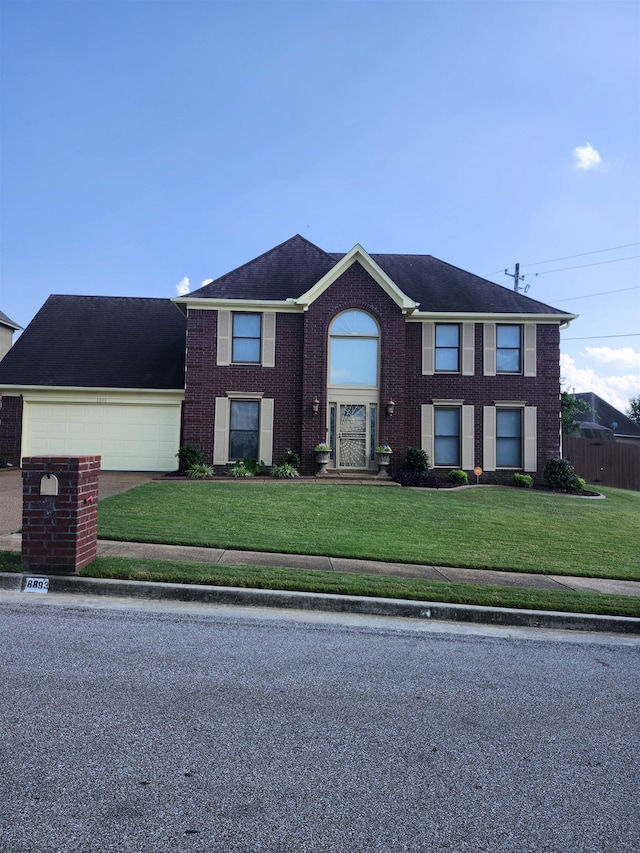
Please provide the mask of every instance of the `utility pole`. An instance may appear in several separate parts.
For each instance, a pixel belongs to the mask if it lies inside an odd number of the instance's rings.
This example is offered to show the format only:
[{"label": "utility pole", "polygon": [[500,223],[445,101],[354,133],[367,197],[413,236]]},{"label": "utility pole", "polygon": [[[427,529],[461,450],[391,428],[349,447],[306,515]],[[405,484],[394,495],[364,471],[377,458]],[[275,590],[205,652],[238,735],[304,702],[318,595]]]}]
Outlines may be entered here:
[{"label": "utility pole", "polygon": [[520,274],[520,264],[516,264],[516,269],[515,273],[504,271],[504,274],[508,276],[513,279],[513,288],[516,293],[526,293],[529,288],[528,284],[523,287],[520,287],[520,282],[524,280],[524,276]]},{"label": "utility pole", "polygon": [[524,280],[524,276],[520,276],[519,272],[520,264],[516,262],[515,267],[515,273],[513,274],[508,273],[507,269],[505,269],[504,273],[514,279],[514,292],[519,293],[522,291],[526,293],[530,287],[528,285],[522,288],[520,287],[519,282]]}]

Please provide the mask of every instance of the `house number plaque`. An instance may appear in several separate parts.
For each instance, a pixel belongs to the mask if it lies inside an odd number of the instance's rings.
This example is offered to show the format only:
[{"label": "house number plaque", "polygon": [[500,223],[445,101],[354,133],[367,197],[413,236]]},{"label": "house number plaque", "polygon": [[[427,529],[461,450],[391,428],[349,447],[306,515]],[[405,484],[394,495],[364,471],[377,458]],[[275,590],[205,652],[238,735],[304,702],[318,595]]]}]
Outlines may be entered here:
[{"label": "house number plaque", "polygon": [[48,593],[49,589],[49,578],[36,578],[32,577],[26,579],[25,583],[24,592]]}]

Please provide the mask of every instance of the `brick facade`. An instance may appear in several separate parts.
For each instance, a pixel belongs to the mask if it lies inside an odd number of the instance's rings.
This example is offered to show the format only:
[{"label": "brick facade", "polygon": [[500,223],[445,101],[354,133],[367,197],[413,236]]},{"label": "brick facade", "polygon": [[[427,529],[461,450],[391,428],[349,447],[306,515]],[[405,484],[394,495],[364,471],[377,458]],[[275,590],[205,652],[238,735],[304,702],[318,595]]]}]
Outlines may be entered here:
[{"label": "brick facade", "polygon": [[43,456],[24,458],[23,467],[22,571],[44,574],[73,574],[94,561],[97,553],[97,521],[99,456],[72,457]]},{"label": "brick facade", "polygon": [[[342,311],[359,308],[374,317],[380,329],[380,363],[377,441],[387,441],[394,449],[391,470],[400,467],[407,447],[421,445],[421,405],[436,399],[457,399],[474,406],[474,432],[475,464],[483,465],[483,408],[501,400],[518,401],[537,410],[537,466],[540,473],[549,457],[559,455],[560,443],[559,325],[542,321],[537,326],[535,378],[517,374],[483,375],[484,325],[475,323],[475,375],[453,374],[422,375],[421,322],[408,322],[398,305],[359,263],[354,263],[302,312],[281,312],[277,314],[275,367],[248,365],[216,366],[217,310],[188,309],[186,387],[183,432],[184,442],[199,445],[207,461],[212,463],[215,399],[229,392],[258,392],[274,400],[273,461],[289,447],[301,455],[303,474],[316,473],[313,447],[327,435],[328,344],[330,323]],[[513,473],[496,471],[485,477],[485,481],[511,480]],[[392,398],[396,404],[392,418],[386,412],[386,402]],[[313,412],[314,396],[320,401],[318,414]]]}]

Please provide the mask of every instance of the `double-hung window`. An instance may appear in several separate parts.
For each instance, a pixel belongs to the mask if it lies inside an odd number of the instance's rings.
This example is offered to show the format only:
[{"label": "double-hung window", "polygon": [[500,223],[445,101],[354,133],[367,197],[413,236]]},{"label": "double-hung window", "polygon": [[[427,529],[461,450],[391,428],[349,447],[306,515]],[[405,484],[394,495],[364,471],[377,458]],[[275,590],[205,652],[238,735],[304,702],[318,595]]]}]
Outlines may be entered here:
[{"label": "double-hung window", "polygon": [[497,408],[496,413],[496,443],[495,447],[496,459],[496,468],[522,468],[522,409]]},{"label": "double-hung window", "polygon": [[434,466],[460,467],[460,419],[461,409],[457,407],[443,407],[437,406],[434,410]]},{"label": "double-hung window", "polygon": [[229,416],[229,452],[228,457],[231,462],[245,459],[259,459],[259,450],[260,402],[256,400],[231,400]]},{"label": "double-hung window", "polygon": [[257,313],[233,312],[232,351],[232,362],[237,363],[254,363],[259,364],[261,360],[261,315]]},{"label": "double-hung window", "polygon": [[496,372],[501,373],[520,373],[522,370],[522,327],[519,325],[499,325],[496,326]]},{"label": "double-hung window", "polygon": [[460,326],[457,324],[441,324],[437,323],[435,326],[435,372],[459,372],[460,368]]}]

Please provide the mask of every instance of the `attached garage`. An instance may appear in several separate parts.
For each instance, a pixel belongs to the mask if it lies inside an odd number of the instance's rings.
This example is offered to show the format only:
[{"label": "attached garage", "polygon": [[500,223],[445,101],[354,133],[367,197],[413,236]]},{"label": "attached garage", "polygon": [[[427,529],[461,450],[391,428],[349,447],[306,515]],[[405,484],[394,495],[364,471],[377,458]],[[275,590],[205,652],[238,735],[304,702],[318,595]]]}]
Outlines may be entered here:
[{"label": "attached garage", "polygon": [[176,453],[179,447],[181,406],[179,401],[166,404],[81,403],[24,401],[22,456],[43,455],[101,455],[101,470],[154,471],[172,471],[177,467]]},{"label": "attached garage", "polygon": [[185,394],[185,373],[186,319],[182,311],[168,299],[52,295],[0,363],[0,453],[11,465],[20,465],[23,457],[38,455],[100,455],[102,470],[153,471],[164,472],[176,470],[181,434],[182,405]]}]

